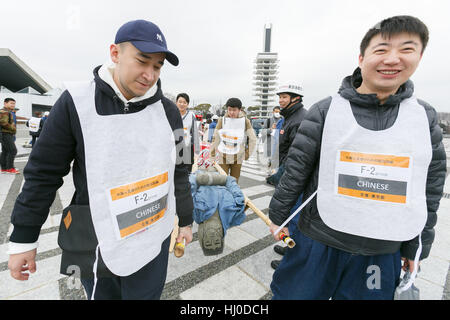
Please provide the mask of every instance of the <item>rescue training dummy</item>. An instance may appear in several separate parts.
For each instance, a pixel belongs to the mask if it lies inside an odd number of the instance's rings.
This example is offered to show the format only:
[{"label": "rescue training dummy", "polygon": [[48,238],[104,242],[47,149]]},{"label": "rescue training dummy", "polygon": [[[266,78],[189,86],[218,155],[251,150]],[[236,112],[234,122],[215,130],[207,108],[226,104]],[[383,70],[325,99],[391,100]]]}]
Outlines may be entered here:
[{"label": "rescue training dummy", "polygon": [[219,172],[200,170],[190,175],[191,191],[194,204],[193,220],[199,225],[198,234],[200,245],[205,256],[214,255],[222,253],[224,246],[224,238],[228,228],[242,224],[245,219],[245,198],[234,177],[220,175]]}]

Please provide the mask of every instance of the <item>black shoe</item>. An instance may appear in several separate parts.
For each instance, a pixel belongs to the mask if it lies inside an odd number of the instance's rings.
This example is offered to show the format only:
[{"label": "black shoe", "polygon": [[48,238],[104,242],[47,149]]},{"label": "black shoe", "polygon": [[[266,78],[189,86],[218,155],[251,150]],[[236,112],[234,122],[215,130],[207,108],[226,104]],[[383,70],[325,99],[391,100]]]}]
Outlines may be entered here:
[{"label": "black shoe", "polygon": [[286,246],[275,245],[274,247],[274,251],[279,254],[283,256],[285,255],[288,249],[288,247]]},{"label": "black shoe", "polygon": [[277,269],[281,262],[281,260],[274,260],[272,261],[271,262],[271,267],[275,270]]},{"label": "black shoe", "polygon": [[271,176],[266,178],[266,183],[271,185],[275,186],[275,184],[273,180],[273,177]]}]

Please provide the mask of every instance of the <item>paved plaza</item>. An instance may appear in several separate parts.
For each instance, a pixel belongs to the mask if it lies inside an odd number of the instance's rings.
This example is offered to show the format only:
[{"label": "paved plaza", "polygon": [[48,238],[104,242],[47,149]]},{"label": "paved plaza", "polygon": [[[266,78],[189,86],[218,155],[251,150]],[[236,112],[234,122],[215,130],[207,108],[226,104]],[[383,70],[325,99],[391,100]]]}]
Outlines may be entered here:
[{"label": "paved plaza", "polygon": [[[181,258],[170,255],[166,285],[162,296],[162,300],[266,300],[271,298],[270,284],[274,270],[270,266],[270,261],[281,258],[273,250],[275,243],[265,223],[249,209],[246,213],[246,220],[241,225],[228,230],[225,239],[225,248],[222,254],[214,256],[205,256],[198,242],[197,230],[198,226],[194,223],[194,241],[186,247],[185,255]],[[65,184],[59,189],[48,218],[41,230],[37,259],[37,271],[28,281],[22,282],[11,279],[7,264],[7,243],[13,227],[10,223],[10,215],[16,198],[24,182],[23,175],[0,175],[0,300],[79,300],[86,299],[85,292],[74,278],[59,274],[61,251],[57,244],[57,237],[63,208],[69,204],[74,190],[71,173],[63,179]],[[430,256],[421,263],[421,271],[415,283],[420,290],[422,300],[435,300],[450,299],[450,277],[449,273],[450,251],[450,183],[447,179],[443,197],[439,208],[436,229],[436,236]],[[256,153],[243,164],[241,179],[239,183],[244,194],[260,209],[267,215],[270,201],[274,191],[273,187],[265,183],[266,171],[262,155]],[[19,156],[16,160],[16,167],[22,171],[28,159],[29,149],[21,148],[24,138],[18,144]],[[449,163],[450,153],[450,137],[445,142]]]}]

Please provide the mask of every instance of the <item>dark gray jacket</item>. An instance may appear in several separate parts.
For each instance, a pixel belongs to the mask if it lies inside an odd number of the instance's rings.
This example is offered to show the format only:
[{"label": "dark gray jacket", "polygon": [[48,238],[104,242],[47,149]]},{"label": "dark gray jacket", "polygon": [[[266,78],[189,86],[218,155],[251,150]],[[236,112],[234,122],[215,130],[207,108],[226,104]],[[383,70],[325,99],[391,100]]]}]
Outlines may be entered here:
[{"label": "dark gray jacket", "polygon": [[[300,194],[304,193],[303,199],[307,199],[318,187],[318,174],[322,135],[325,120],[332,98],[328,97],[312,106],[301,125],[291,146],[286,163],[286,170],[275,192],[270,204],[269,215],[274,224],[280,225],[288,218],[290,209],[294,206]],[[319,215],[315,198],[302,210],[298,224],[300,231],[309,237],[326,245],[354,254],[373,255],[393,253],[401,249],[401,256],[410,259],[414,259],[418,244],[418,237],[410,241],[402,242],[371,239],[344,233],[334,230],[325,225]],[[339,91],[340,96],[350,101],[353,114],[357,122],[365,128],[376,131],[387,129],[393,125],[397,117],[400,102],[412,96],[414,89],[413,83],[409,81],[402,85],[397,93],[389,97],[382,106],[374,94],[364,95],[358,93],[355,88],[359,87],[362,81],[359,67],[353,75],[345,78]],[[434,108],[422,100],[418,100],[419,104],[423,106],[427,115],[431,134],[432,152],[432,160],[429,167],[427,180],[426,191],[428,214],[426,225],[422,233],[422,242],[423,246],[421,260],[429,255],[434,238],[434,229],[437,219],[436,213],[442,195],[446,174],[446,155],[442,140],[442,134],[437,122],[437,114]]]},{"label": "dark gray jacket", "polygon": [[279,162],[281,166],[286,160],[288,153],[290,147],[293,142],[299,127],[307,112],[300,101],[296,103],[287,109],[282,109],[280,113],[284,118],[284,122],[282,127],[280,131],[279,140]]}]

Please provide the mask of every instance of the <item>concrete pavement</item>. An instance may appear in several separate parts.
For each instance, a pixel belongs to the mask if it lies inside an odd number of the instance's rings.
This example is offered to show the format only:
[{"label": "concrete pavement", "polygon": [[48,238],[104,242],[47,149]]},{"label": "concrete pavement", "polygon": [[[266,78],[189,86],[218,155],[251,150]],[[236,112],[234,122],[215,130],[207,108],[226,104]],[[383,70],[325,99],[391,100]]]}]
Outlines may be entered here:
[{"label": "concrete pavement", "polygon": [[[226,236],[224,253],[216,256],[204,256],[198,242],[197,231],[198,227],[194,224],[194,241],[186,247],[185,255],[180,259],[170,254],[167,282],[161,299],[202,300],[254,300],[271,298],[270,284],[273,273],[269,261],[281,258],[272,250],[275,243],[266,226],[251,210],[246,210],[247,217],[242,225],[229,229]],[[69,204],[74,190],[71,173],[64,178],[65,184],[59,189],[48,218],[43,227],[40,235],[37,262],[37,272],[26,282],[19,282],[12,279],[7,268],[8,255],[6,254],[8,238],[12,230],[9,219],[14,202],[23,184],[23,175],[0,175],[0,299],[15,300],[80,300],[86,298],[85,293],[74,278],[59,274],[60,250],[57,245],[57,236],[63,208]],[[436,237],[429,258],[420,263],[422,270],[415,283],[421,292],[421,299],[426,300],[450,299],[450,231],[450,183],[447,179],[438,214],[436,229]],[[274,188],[264,183],[265,171],[263,160],[255,156],[243,165],[240,183],[242,191],[261,209],[266,213]],[[27,160],[26,155],[16,160],[16,166],[22,170]],[[445,140],[448,158],[450,158],[450,139]]]},{"label": "concrete pavement", "polygon": [[[186,247],[186,254],[181,259],[170,254],[167,282],[161,299],[228,299],[237,300],[248,299],[255,300],[270,296],[269,287],[273,271],[270,267],[270,261],[280,257],[271,249],[275,243],[266,226],[255,214],[248,210],[246,219],[242,225],[229,229],[226,236],[224,253],[216,256],[204,256],[198,242],[197,232],[198,226],[194,224],[194,241]],[[11,278],[7,266],[8,255],[6,254],[8,238],[12,231],[12,226],[8,220],[16,198],[24,182],[22,175],[2,175],[0,179],[0,223],[0,299],[22,300],[47,299],[51,300],[86,299],[84,289],[78,287],[74,279],[59,274],[60,250],[57,244],[57,237],[63,208],[69,204],[74,190],[71,173],[64,178],[64,185],[59,189],[48,218],[43,227],[40,235],[37,262],[37,271],[27,282],[19,282]],[[260,166],[251,159],[243,168],[240,184],[244,193],[253,201],[255,205],[266,213],[273,191],[273,186],[264,185],[258,180],[264,179],[265,171],[259,171]],[[22,170],[28,158],[24,157],[16,159],[16,166]],[[230,279],[236,278],[236,286],[230,285]]]}]

